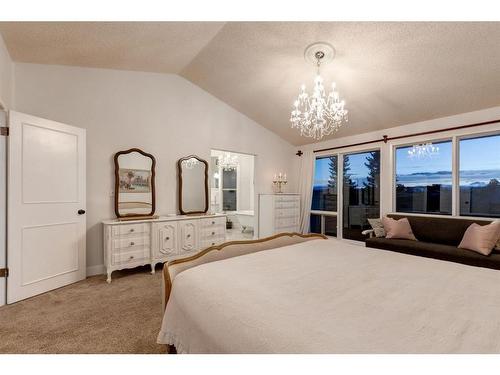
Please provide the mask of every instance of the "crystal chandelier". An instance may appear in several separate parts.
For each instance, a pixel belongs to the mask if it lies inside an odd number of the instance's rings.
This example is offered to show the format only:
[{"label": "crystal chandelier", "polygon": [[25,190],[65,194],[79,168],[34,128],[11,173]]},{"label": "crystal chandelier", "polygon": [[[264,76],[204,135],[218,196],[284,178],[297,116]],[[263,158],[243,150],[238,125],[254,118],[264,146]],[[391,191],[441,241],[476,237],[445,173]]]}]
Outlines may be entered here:
[{"label": "crystal chandelier", "polygon": [[431,157],[438,154],[439,152],[439,148],[438,146],[434,146],[433,144],[429,142],[429,143],[413,145],[411,149],[407,151],[410,158],[416,158]]},{"label": "crystal chandelier", "polygon": [[228,152],[224,152],[222,156],[219,156],[218,160],[218,164],[222,169],[226,171],[230,171],[235,170],[238,166],[238,159],[237,155],[232,155],[232,154]]},{"label": "crystal chandelier", "polygon": [[336,90],[336,85],[334,81],[331,85],[331,91],[327,93],[323,84],[323,79],[320,74],[320,68],[321,64],[333,60],[335,51],[331,45],[327,43],[322,42],[313,44],[306,48],[305,53],[305,57],[307,61],[314,62],[317,68],[317,73],[314,83],[313,93],[310,96],[306,91],[306,86],[303,84],[297,99],[294,103],[290,119],[292,128],[299,128],[301,136],[319,139],[338,130],[343,123],[348,121],[347,116],[348,112],[345,108],[345,101],[340,99],[339,93]]}]

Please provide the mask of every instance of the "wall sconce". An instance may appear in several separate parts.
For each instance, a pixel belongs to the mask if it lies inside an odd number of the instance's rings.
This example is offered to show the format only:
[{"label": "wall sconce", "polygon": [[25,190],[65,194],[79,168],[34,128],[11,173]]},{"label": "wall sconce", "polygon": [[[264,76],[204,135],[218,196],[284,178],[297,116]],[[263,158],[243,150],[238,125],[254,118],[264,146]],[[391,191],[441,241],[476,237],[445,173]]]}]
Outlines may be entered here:
[{"label": "wall sconce", "polygon": [[283,185],[286,185],[287,183],[287,178],[286,173],[284,174],[281,173],[277,174],[274,175],[273,184],[275,192],[276,193],[283,193],[282,188],[283,190]]}]

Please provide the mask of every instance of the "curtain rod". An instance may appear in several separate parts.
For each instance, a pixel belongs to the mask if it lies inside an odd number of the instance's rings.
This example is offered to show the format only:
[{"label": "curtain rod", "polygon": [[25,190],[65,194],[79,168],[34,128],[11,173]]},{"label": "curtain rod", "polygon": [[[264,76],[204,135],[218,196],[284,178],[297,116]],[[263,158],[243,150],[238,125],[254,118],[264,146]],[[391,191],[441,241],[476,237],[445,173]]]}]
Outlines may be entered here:
[{"label": "curtain rod", "polygon": [[369,141],[362,142],[345,145],[327,148],[315,150],[312,152],[316,153],[326,151],[334,150],[342,148],[352,147],[357,146],[382,142],[386,143],[390,140],[394,140],[399,139],[437,133],[462,129],[473,127],[499,123],[500,119],[494,120],[477,123],[470,124],[457,126],[443,129],[426,131],[412,134],[389,137],[385,134],[382,139],[378,139]]}]

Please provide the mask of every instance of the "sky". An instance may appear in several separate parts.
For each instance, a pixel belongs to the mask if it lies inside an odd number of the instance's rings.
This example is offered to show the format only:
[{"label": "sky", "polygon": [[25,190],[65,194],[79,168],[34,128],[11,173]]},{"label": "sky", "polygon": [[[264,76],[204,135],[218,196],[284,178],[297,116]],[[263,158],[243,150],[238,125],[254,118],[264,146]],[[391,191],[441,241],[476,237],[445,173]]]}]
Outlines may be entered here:
[{"label": "sky", "polygon": [[[349,157],[350,165],[351,169],[349,173],[353,179],[366,177],[368,174],[368,168],[363,164],[366,162],[366,158],[371,153],[367,152],[366,153],[350,154]],[[328,166],[329,166],[329,158],[322,158],[316,160],[315,173],[314,186],[323,186],[327,184],[330,174]]]},{"label": "sky", "polygon": [[[500,178],[500,135],[461,140],[459,144],[460,156],[460,171],[474,171],[497,170],[498,173],[489,174],[487,178],[498,175]],[[451,175],[452,163],[452,142],[450,141],[432,143],[439,148],[439,153],[430,157],[420,158],[409,158],[408,151],[412,146],[398,148],[396,151],[396,173],[399,175],[409,175],[413,173],[433,173],[441,171],[449,171]],[[351,169],[353,179],[366,177],[368,173],[368,169],[363,165],[369,153],[349,154]],[[329,158],[321,158],[316,161],[314,186],[322,186],[326,185],[329,177],[329,172],[328,168],[329,162]],[[476,176],[470,176],[471,181],[477,179]]]}]

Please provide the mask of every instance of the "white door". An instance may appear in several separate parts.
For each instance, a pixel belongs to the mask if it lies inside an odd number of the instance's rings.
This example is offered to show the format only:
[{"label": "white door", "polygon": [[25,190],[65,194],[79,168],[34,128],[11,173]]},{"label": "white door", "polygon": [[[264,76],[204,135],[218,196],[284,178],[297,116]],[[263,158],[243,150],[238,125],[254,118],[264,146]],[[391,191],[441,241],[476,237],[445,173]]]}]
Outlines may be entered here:
[{"label": "white door", "polygon": [[45,119],[11,111],[9,117],[8,178],[8,235],[7,256],[9,272],[7,283],[7,302],[11,303],[84,279],[86,275],[85,239],[86,231],[85,206],[86,202],[85,181],[86,172],[85,157],[85,130]]},{"label": "white door", "polygon": [[[6,277],[2,276],[5,272],[6,266],[6,223],[5,224],[6,216],[6,196],[7,198],[6,189],[6,175],[7,159],[6,154],[7,136],[0,136],[0,270],[2,270],[0,276],[0,307],[6,303]],[[6,113],[2,109],[2,105],[0,102],[0,126],[4,128],[7,124],[7,118]]]}]

